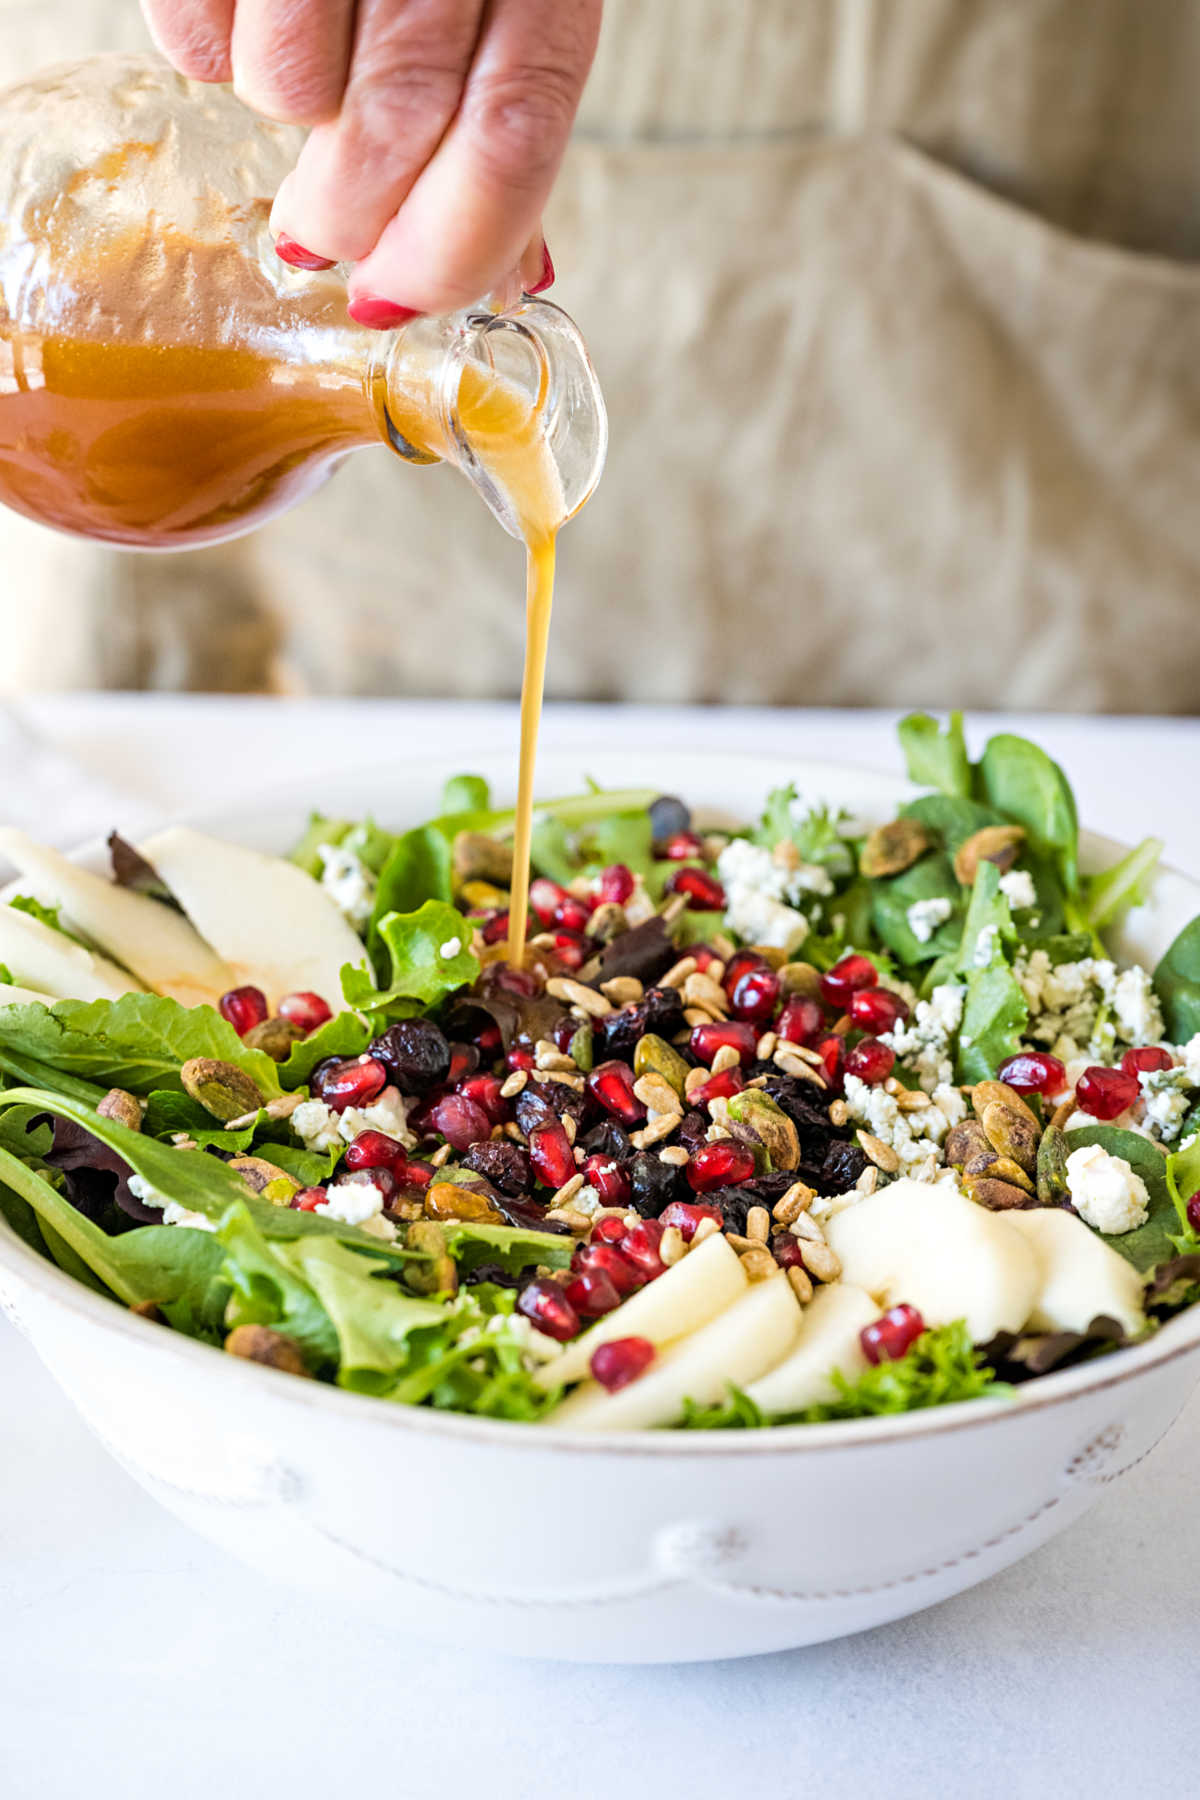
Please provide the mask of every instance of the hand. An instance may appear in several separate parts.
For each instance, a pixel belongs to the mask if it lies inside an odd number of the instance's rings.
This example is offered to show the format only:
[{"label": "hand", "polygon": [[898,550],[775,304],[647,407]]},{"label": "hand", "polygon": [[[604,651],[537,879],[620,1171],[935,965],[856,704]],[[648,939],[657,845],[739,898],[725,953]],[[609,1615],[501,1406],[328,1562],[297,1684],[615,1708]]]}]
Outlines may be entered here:
[{"label": "hand", "polygon": [[181,74],[203,81],[229,81],[246,104],[269,117],[314,127],[292,174],[282,183],[272,214],[272,228],[318,259],[354,262],[350,309],[364,323],[386,325],[416,313],[449,312],[505,285],[515,273],[526,290],[548,286],[554,275],[540,229],[541,213],[555,178],[595,47],[602,0],[357,0],[220,0],[142,0],[150,29],[161,51]]}]

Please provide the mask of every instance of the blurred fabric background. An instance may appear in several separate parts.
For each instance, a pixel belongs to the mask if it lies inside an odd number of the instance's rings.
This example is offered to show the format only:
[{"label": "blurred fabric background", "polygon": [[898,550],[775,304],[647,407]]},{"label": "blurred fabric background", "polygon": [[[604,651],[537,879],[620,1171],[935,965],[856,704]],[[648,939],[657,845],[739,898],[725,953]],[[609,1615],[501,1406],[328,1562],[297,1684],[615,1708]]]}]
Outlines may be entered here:
[{"label": "blurred fabric background", "polygon": [[[548,690],[557,697],[1193,712],[1200,683],[1200,9],[1182,0],[617,0],[608,0],[601,49],[546,230],[560,276],[552,296],[576,316],[591,344],[612,414],[609,467],[594,501],[566,533]],[[407,469],[382,450],[356,454],[316,498],[248,540],[172,557],[131,556],[68,540],[0,511],[4,690],[102,687],[506,697],[518,689],[524,624],[520,551],[450,471]],[[2,0],[0,75],[13,80],[64,56],[147,43],[133,0]]]}]

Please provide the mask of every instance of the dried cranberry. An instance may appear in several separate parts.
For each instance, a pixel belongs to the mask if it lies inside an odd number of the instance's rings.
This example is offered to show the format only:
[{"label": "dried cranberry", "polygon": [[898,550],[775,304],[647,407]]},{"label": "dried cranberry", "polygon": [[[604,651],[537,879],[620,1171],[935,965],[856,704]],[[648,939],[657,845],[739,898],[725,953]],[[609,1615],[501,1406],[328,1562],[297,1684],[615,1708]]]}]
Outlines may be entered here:
[{"label": "dried cranberry", "polygon": [[414,1018],[397,1022],[386,1029],[370,1046],[370,1054],[384,1064],[396,1085],[405,1093],[419,1093],[446,1080],[449,1076],[451,1057],[449,1043],[440,1028],[430,1020]]},{"label": "dried cranberry", "polygon": [[785,1002],[775,1026],[779,1040],[808,1047],[824,1028],[824,1011],[816,1000],[803,995],[794,995]]},{"label": "dried cranberry", "polygon": [[649,988],[641,999],[615,1011],[594,1022],[595,1042],[598,1053],[608,1057],[622,1057],[631,1061],[638,1041],[649,1032],[671,1041],[685,1026],[683,1001],[680,992],[673,988]]},{"label": "dried cranberry", "polygon": [[844,957],[820,979],[821,994],[827,1005],[842,1011],[846,1010],[852,994],[877,985],[878,973],[874,964],[862,954],[851,954]]},{"label": "dried cranberry", "polygon": [[586,1269],[598,1269],[605,1273],[622,1296],[627,1296],[643,1285],[646,1279],[641,1269],[625,1256],[622,1250],[613,1244],[601,1241],[578,1245],[572,1257],[571,1267],[573,1272],[578,1273]]},{"label": "dried cranberry", "polygon": [[308,990],[285,995],[278,1003],[278,1015],[296,1026],[307,1036],[333,1017],[331,1009],[320,995]]},{"label": "dried cranberry", "polygon": [[871,1364],[897,1360],[904,1356],[925,1330],[925,1323],[919,1311],[908,1303],[901,1303],[891,1308],[878,1319],[864,1327],[860,1333],[860,1341],[864,1355]]},{"label": "dried cranberry", "polygon": [[355,1137],[346,1150],[344,1161],[345,1166],[348,1170],[385,1168],[396,1174],[405,1158],[403,1146],[395,1140],[376,1130],[368,1130]]},{"label": "dried cranberry", "polygon": [[644,1217],[659,1216],[666,1205],[686,1190],[680,1180],[680,1171],[670,1164],[662,1162],[654,1152],[639,1151],[631,1159],[627,1167],[631,1187],[630,1202],[632,1209]]},{"label": "dried cranberry", "polygon": [[1155,1046],[1145,1046],[1127,1049],[1121,1060],[1121,1069],[1136,1078],[1142,1073],[1163,1071],[1174,1067],[1173,1057],[1165,1049]]},{"label": "dried cranberry", "polygon": [[609,1393],[615,1393],[639,1378],[654,1361],[656,1352],[652,1343],[643,1337],[631,1336],[612,1340],[598,1346],[591,1356],[589,1366],[592,1375]]},{"label": "dried cranberry", "polygon": [[430,1116],[431,1128],[446,1140],[456,1151],[463,1152],[479,1141],[490,1139],[491,1121],[480,1105],[461,1093],[451,1093],[441,1097],[433,1107]]},{"label": "dried cranberry", "polygon": [[572,1118],[578,1130],[591,1105],[587,1092],[578,1092],[561,1084],[530,1080],[514,1100],[514,1111],[516,1123],[527,1138],[538,1127],[558,1122],[563,1114]]},{"label": "dried cranberry", "polygon": [[852,1022],[858,1029],[879,1035],[892,1030],[908,1016],[910,1010],[905,1001],[890,990],[881,988],[861,988],[850,995],[848,1009]]},{"label": "dried cranberry", "polygon": [[565,1286],[564,1294],[581,1318],[596,1318],[616,1309],[621,1304],[621,1296],[608,1274],[602,1268],[589,1268],[581,1271]]},{"label": "dried cranberry", "polygon": [[528,1194],[532,1184],[532,1174],[527,1154],[518,1144],[506,1139],[490,1140],[473,1143],[463,1155],[463,1166],[483,1177],[500,1192],[514,1198]]},{"label": "dried cranberry", "polygon": [[656,855],[661,859],[676,861],[686,861],[692,859],[704,860],[704,846],[700,837],[692,830],[682,830],[670,834],[656,849]]},{"label": "dried cranberry", "polygon": [[891,1075],[895,1062],[895,1053],[890,1047],[873,1038],[866,1038],[846,1052],[844,1067],[846,1076],[852,1075],[868,1085],[877,1085],[883,1082]]},{"label": "dried cranberry", "polygon": [[310,1093],[321,1100],[334,1112],[341,1113],[351,1106],[359,1108],[367,1106],[380,1094],[387,1083],[388,1071],[382,1062],[371,1056],[355,1060],[327,1059],[317,1065],[310,1077]]},{"label": "dried cranberry", "polygon": [[734,1017],[762,1027],[772,1018],[780,996],[780,984],[778,976],[767,965],[761,968],[748,970],[735,982],[730,1001],[730,1009]]},{"label": "dried cranberry", "polygon": [[537,877],[531,881],[529,889],[529,905],[542,927],[547,928],[555,922],[556,911],[561,901],[567,897],[566,890],[557,883],[546,877]]},{"label": "dried cranberry", "polygon": [[724,1223],[724,1216],[721,1208],[710,1203],[682,1201],[671,1201],[659,1216],[659,1222],[666,1228],[673,1226],[679,1230],[685,1242],[690,1242],[703,1219],[712,1219],[721,1227]]},{"label": "dried cranberry", "polygon": [[635,1076],[627,1064],[613,1059],[597,1065],[586,1078],[587,1091],[604,1110],[626,1126],[635,1125],[646,1117],[646,1107],[634,1093]]},{"label": "dried cranberry", "polygon": [[469,1076],[460,1082],[457,1091],[471,1100],[483,1110],[492,1125],[504,1124],[509,1118],[509,1108],[507,1100],[500,1093],[502,1083],[496,1075],[480,1073]]},{"label": "dried cranberry", "polygon": [[710,1121],[707,1114],[696,1110],[688,1110],[683,1116],[677,1130],[678,1143],[690,1155],[705,1144]]},{"label": "dried cranberry", "polygon": [[576,1335],[581,1327],[579,1314],[567,1298],[563,1287],[552,1279],[541,1277],[528,1282],[518,1295],[516,1309],[546,1335],[560,1341],[565,1341]]},{"label": "dried cranberry", "polygon": [[698,1062],[710,1066],[719,1049],[728,1046],[736,1050],[742,1063],[749,1064],[754,1060],[758,1038],[758,1034],[752,1025],[742,1021],[718,1022],[714,1021],[694,1026],[688,1045]]},{"label": "dried cranberry", "polygon": [[1023,1051],[1005,1060],[997,1069],[997,1079],[1021,1094],[1039,1093],[1045,1096],[1052,1096],[1062,1091],[1066,1085],[1066,1070],[1061,1060],[1045,1052]]},{"label": "dried cranberry", "polygon": [[1120,1069],[1092,1066],[1084,1070],[1077,1083],[1075,1092],[1077,1107],[1099,1120],[1115,1119],[1140,1097],[1140,1086],[1137,1076]]},{"label": "dried cranberry", "polygon": [[607,1118],[589,1130],[577,1143],[588,1155],[596,1154],[624,1162],[632,1153],[632,1146],[628,1133],[613,1119]]},{"label": "dried cranberry", "polygon": [[846,1141],[831,1142],[820,1165],[815,1185],[822,1194],[839,1194],[847,1192],[854,1186],[868,1165],[869,1159],[857,1144]]},{"label": "dried cranberry", "polygon": [[724,911],[726,904],[725,892],[719,881],[705,870],[684,866],[675,871],[666,882],[666,891],[687,895],[689,909],[697,911]]},{"label": "dried cranberry", "polygon": [[269,1015],[268,1001],[262,991],[255,986],[243,986],[224,993],[219,999],[218,1008],[222,1017],[233,1026],[238,1035],[244,1037],[251,1029],[265,1021]]},{"label": "dried cranberry", "polygon": [[630,1183],[625,1171],[614,1158],[597,1153],[588,1155],[583,1166],[584,1180],[596,1189],[606,1207],[625,1206],[630,1198]]},{"label": "dried cranberry", "polygon": [[556,1120],[534,1130],[529,1136],[529,1157],[534,1176],[545,1186],[557,1190],[577,1173],[572,1148],[561,1123]]},{"label": "dried cranberry", "polygon": [[597,880],[596,889],[598,903],[624,905],[633,895],[635,888],[635,879],[631,871],[626,865],[618,863],[609,866],[602,870]]},{"label": "dried cranberry", "polygon": [[693,1191],[703,1193],[725,1185],[736,1185],[753,1177],[756,1166],[753,1150],[731,1139],[723,1139],[705,1145],[693,1154],[685,1170],[686,1178]]}]

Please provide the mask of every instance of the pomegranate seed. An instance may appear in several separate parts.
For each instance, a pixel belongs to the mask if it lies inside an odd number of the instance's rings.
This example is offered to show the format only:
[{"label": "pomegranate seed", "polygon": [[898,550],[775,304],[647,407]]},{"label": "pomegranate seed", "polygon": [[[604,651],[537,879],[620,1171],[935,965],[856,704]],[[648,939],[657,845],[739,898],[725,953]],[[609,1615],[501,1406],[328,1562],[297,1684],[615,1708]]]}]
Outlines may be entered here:
[{"label": "pomegranate seed", "polygon": [[473,1041],[483,1059],[492,1059],[502,1053],[503,1039],[499,1026],[493,1023],[485,1026],[475,1034]]},{"label": "pomegranate seed", "polygon": [[568,897],[565,889],[548,877],[537,877],[530,883],[529,894],[529,905],[542,927],[549,927],[555,922],[557,910],[561,902]]},{"label": "pomegranate seed", "polygon": [[712,1219],[721,1227],[724,1223],[723,1211],[714,1203],[670,1201],[659,1216],[659,1221],[665,1228],[673,1226],[679,1230],[685,1242],[690,1242],[704,1219]]},{"label": "pomegranate seed", "polygon": [[804,1266],[800,1242],[791,1232],[785,1230],[777,1233],[771,1243],[770,1247],[777,1263],[784,1269]]},{"label": "pomegranate seed", "polygon": [[906,1302],[891,1308],[878,1319],[864,1327],[860,1333],[860,1342],[866,1359],[873,1364],[897,1360],[903,1357],[925,1330],[925,1323],[919,1311]]},{"label": "pomegranate seed", "polygon": [[359,1134],[350,1144],[345,1155],[344,1164],[347,1169],[387,1169],[394,1173],[399,1173],[399,1167],[404,1161],[404,1148],[395,1140],[376,1130],[369,1130]]},{"label": "pomegranate seed", "polygon": [[457,1092],[470,1100],[481,1109],[493,1126],[505,1123],[510,1115],[508,1103],[500,1094],[501,1082],[497,1076],[490,1074],[473,1074],[459,1083]]},{"label": "pomegranate seed", "polygon": [[584,937],[578,932],[562,928],[554,931],[555,947],[554,953],[560,962],[573,971],[578,971],[589,956],[589,947]]},{"label": "pomegranate seed", "polygon": [[443,1095],[431,1109],[429,1117],[431,1129],[445,1139],[455,1151],[463,1152],[473,1144],[490,1138],[491,1121],[483,1108],[466,1095],[457,1092]]},{"label": "pomegranate seed", "polygon": [[555,925],[571,932],[581,934],[586,932],[593,908],[585,901],[571,894],[565,894],[556,908],[553,919]]},{"label": "pomegranate seed", "polygon": [[780,984],[778,976],[767,965],[761,968],[750,969],[740,976],[732,991],[730,1007],[734,1017],[762,1027],[771,1019],[779,1000]]},{"label": "pomegranate seed", "polygon": [[1186,1216],[1188,1224],[1195,1233],[1200,1234],[1200,1193],[1192,1196],[1188,1201],[1186,1207]]},{"label": "pomegranate seed", "polygon": [[300,1028],[308,1036],[333,1017],[331,1009],[319,995],[308,990],[285,995],[278,1004],[278,1014]]},{"label": "pomegranate seed", "polygon": [[218,1005],[221,1016],[234,1027],[239,1036],[244,1037],[249,1030],[265,1021],[269,1015],[268,1003],[262,991],[255,986],[243,986],[229,991],[221,996]]},{"label": "pomegranate seed", "polygon": [[689,830],[682,830],[670,835],[656,852],[660,860],[685,861],[692,859],[704,860],[704,847],[701,838],[695,833]]},{"label": "pomegranate seed", "polygon": [[660,1244],[666,1228],[659,1219],[650,1218],[641,1221],[624,1235],[620,1242],[620,1252],[640,1271],[645,1281],[652,1281],[665,1272],[666,1266],[661,1259]]},{"label": "pomegranate seed", "polygon": [[397,1179],[403,1187],[416,1192],[423,1192],[431,1183],[436,1172],[432,1163],[419,1160],[402,1160],[396,1169]]},{"label": "pomegranate seed", "polygon": [[877,1085],[885,1081],[892,1072],[895,1062],[895,1053],[890,1047],[873,1038],[866,1038],[845,1053],[845,1075],[853,1075],[868,1085]]},{"label": "pomegranate seed", "polygon": [[637,1335],[611,1340],[597,1347],[590,1359],[589,1368],[596,1381],[611,1393],[617,1392],[641,1376],[654,1360],[656,1352],[650,1341]]},{"label": "pomegranate seed", "polygon": [[571,1271],[578,1273],[591,1269],[603,1270],[621,1296],[627,1296],[642,1286],[647,1278],[639,1268],[615,1245],[599,1241],[578,1246],[572,1256]]},{"label": "pomegranate seed", "polygon": [[689,947],[689,953],[695,959],[698,971],[702,973],[708,972],[712,964],[721,960],[714,949],[710,945],[703,943],[696,943]]},{"label": "pomegranate seed", "polygon": [[858,1029],[879,1035],[892,1030],[908,1016],[910,1010],[902,998],[889,990],[880,988],[863,988],[851,993],[848,1009],[852,1022]]},{"label": "pomegranate seed", "polygon": [[758,951],[747,949],[739,949],[727,961],[722,979],[722,985],[727,996],[731,996],[734,988],[742,976],[750,970],[769,966]]},{"label": "pomegranate seed", "polygon": [[785,1001],[775,1025],[778,1039],[807,1046],[824,1030],[824,1011],[816,1000],[805,996],[796,995]]},{"label": "pomegranate seed", "polygon": [[609,866],[602,870],[597,880],[596,889],[598,903],[603,903],[624,905],[632,896],[635,890],[635,878],[628,866],[618,863]]},{"label": "pomegranate seed", "polygon": [[370,1185],[381,1195],[383,1208],[391,1207],[395,1199],[399,1184],[395,1175],[391,1169],[379,1166],[368,1169],[360,1169],[338,1174],[337,1178],[330,1184],[330,1192],[347,1188],[354,1189]]},{"label": "pomegranate seed", "polygon": [[555,1122],[533,1130],[529,1138],[529,1155],[534,1174],[542,1184],[556,1190],[574,1176],[576,1171],[572,1147],[561,1124]]},{"label": "pomegranate seed", "polygon": [[722,1139],[701,1146],[693,1153],[685,1170],[687,1181],[695,1192],[703,1193],[722,1186],[738,1184],[752,1178],[755,1173],[756,1165],[753,1151],[731,1139]]},{"label": "pomegranate seed", "polygon": [[1091,1066],[1084,1071],[1076,1085],[1076,1102],[1079,1108],[1097,1119],[1111,1120],[1131,1106],[1140,1096],[1140,1086],[1137,1076],[1120,1069]]},{"label": "pomegranate seed", "polygon": [[563,1287],[549,1278],[534,1278],[521,1289],[516,1302],[516,1310],[529,1319],[539,1331],[559,1341],[565,1341],[578,1333],[580,1326],[579,1314],[567,1297]]},{"label": "pomegranate seed", "polygon": [[299,1190],[293,1195],[289,1203],[290,1207],[298,1210],[315,1211],[317,1207],[326,1203],[327,1199],[326,1190],[322,1187],[307,1187]]},{"label": "pomegranate seed", "polygon": [[479,1068],[480,1056],[477,1048],[474,1044],[455,1042],[450,1045],[450,1061],[446,1081],[449,1086],[456,1086],[474,1073]]},{"label": "pomegranate seed", "polygon": [[720,1047],[731,1046],[736,1050],[742,1063],[749,1064],[754,1060],[758,1038],[758,1034],[753,1026],[743,1021],[714,1022],[694,1026],[689,1042],[689,1048],[700,1062],[710,1066]]},{"label": "pomegranate seed", "polygon": [[560,1051],[567,1051],[575,1036],[581,1027],[581,1022],[567,1013],[552,1026],[549,1037]]},{"label": "pomegranate seed", "polygon": [[685,894],[688,898],[689,909],[700,911],[724,911],[726,903],[725,891],[719,881],[706,871],[688,866],[678,869],[666,882],[666,891]]},{"label": "pomegranate seed", "polygon": [[535,1069],[535,1057],[533,1052],[525,1047],[513,1046],[506,1054],[505,1061],[507,1068],[514,1072],[518,1070],[529,1071]]},{"label": "pomegranate seed", "polygon": [[538,992],[539,984],[533,975],[528,971],[514,968],[506,964],[491,964],[488,973],[492,985],[512,994],[526,998],[531,998]]},{"label": "pomegranate seed", "polygon": [[[583,1166],[584,1180],[599,1192],[605,1206],[616,1207],[628,1204],[631,1193],[630,1181],[624,1170],[614,1158],[598,1153],[593,1153],[587,1157]],[[601,1221],[602,1225],[609,1222]]]},{"label": "pomegranate seed", "polygon": [[826,1003],[840,1011],[845,1010],[853,993],[876,986],[878,979],[878,971],[868,958],[859,954],[852,954],[844,957],[820,979],[821,994]]},{"label": "pomegranate seed", "polygon": [[693,1088],[687,1096],[689,1106],[697,1109],[706,1107],[709,1101],[717,1097],[729,1098],[744,1088],[744,1078],[738,1068],[730,1068],[710,1077],[707,1081]]},{"label": "pomegranate seed", "polygon": [[583,1270],[570,1281],[563,1290],[568,1301],[582,1318],[596,1318],[614,1310],[621,1304],[621,1296],[607,1273],[601,1268],[589,1268]]},{"label": "pomegranate seed", "polygon": [[1037,1093],[1048,1096],[1061,1092],[1066,1087],[1066,1070],[1060,1059],[1044,1052],[1020,1052],[1002,1062],[997,1071],[997,1079],[1021,1094]]},{"label": "pomegranate seed", "polygon": [[1137,1078],[1140,1073],[1162,1071],[1174,1067],[1173,1059],[1170,1053],[1160,1047],[1146,1046],[1128,1049],[1122,1057],[1120,1066],[1124,1072]]},{"label": "pomegranate seed", "polygon": [[310,1080],[310,1091],[334,1112],[341,1113],[351,1106],[364,1108],[379,1095],[387,1084],[388,1072],[384,1064],[373,1057],[365,1057],[358,1060],[332,1061],[317,1066]]},{"label": "pomegranate seed", "polygon": [[626,1234],[627,1228],[623,1219],[610,1216],[598,1221],[591,1230],[591,1241],[597,1243],[619,1244]]},{"label": "pomegranate seed", "polygon": [[830,1033],[821,1038],[812,1046],[822,1058],[828,1083],[831,1090],[840,1092],[843,1084],[843,1076],[845,1052],[844,1040],[836,1033]]},{"label": "pomegranate seed", "polygon": [[479,928],[483,943],[490,946],[504,941],[509,933],[509,914],[507,909],[489,915]]},{"label": "pomegranate seed", "polygon": [[635,1076],[629,1066],[614,1059],[598,1065],[586,1078],[587,1091],[607,1113],[626,1125],[634,1125],[646,1117],[646,1108],[634,1093]]}]

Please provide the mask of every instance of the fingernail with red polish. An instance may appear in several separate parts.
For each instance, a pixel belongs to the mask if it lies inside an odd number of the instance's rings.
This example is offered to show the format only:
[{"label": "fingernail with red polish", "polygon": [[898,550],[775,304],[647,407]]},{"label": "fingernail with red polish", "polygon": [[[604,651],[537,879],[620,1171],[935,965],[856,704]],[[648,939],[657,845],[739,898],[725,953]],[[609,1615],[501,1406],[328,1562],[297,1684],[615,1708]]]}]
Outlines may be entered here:
[{"label": "fingernail with red polish", "polygon": [[309,271],[325,271],[335,266],[334,261],[319,256],[309,251],[293,239],[285,234],[281,234],[276,238],[275,249],[280,259],[294,267]]},{"label": "fingernail with red polish", "polygon": [[540,294],[550,288],[555,280],[555,267],[548,246],[543,242],[542,269],[538,282],[527,290],[532,295]]},{"label": "fingernail with red polish", "polygon": [[382,297],[368,294],[360,294],[351,298],[347,308],[349,315],[357,324],[376,329],[386,329],[398,326],[421,316],[418,311],[392,302]]}]

